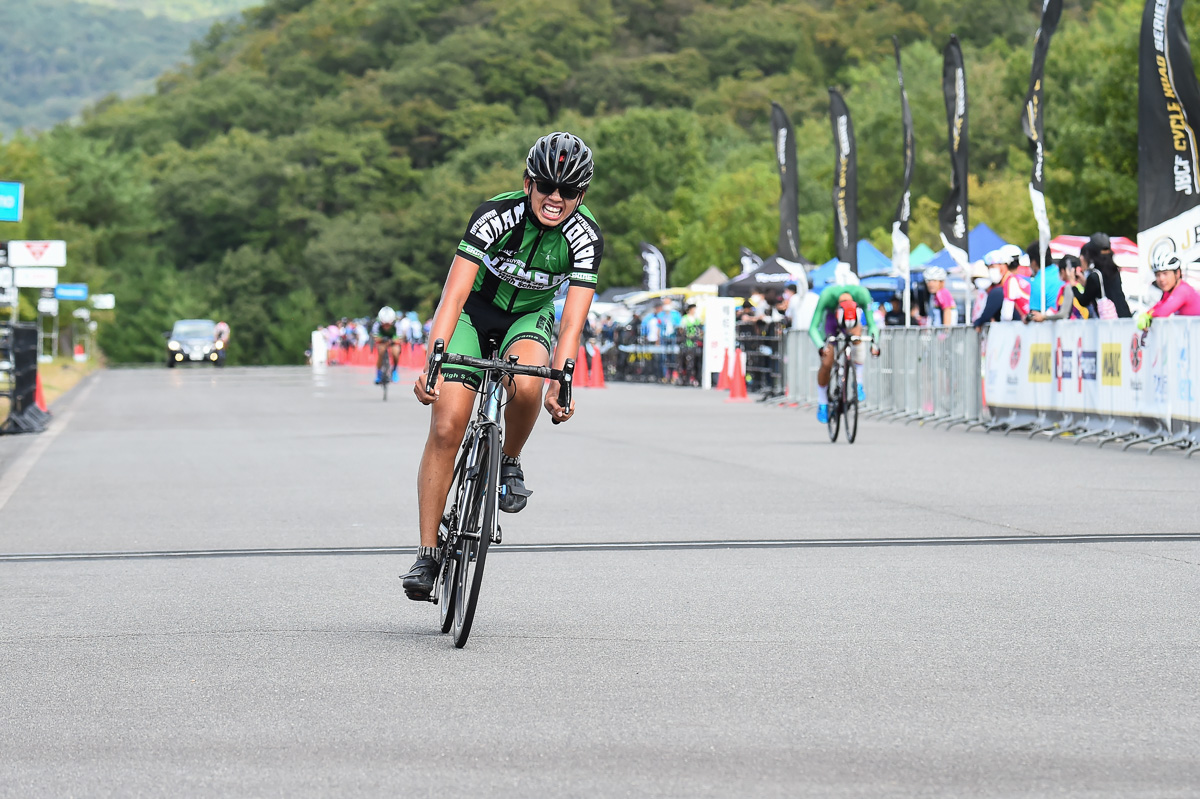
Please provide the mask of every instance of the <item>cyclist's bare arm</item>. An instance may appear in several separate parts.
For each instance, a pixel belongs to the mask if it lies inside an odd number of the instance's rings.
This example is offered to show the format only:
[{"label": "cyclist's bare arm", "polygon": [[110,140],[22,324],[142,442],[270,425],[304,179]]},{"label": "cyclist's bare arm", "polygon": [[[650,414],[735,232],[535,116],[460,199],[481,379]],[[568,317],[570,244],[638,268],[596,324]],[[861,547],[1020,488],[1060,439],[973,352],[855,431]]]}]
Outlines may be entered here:
[{"label": "cyclist's bare arm", "polygon": [[[473,286],[479,266],[463,257],[456,255],[452,263],[432,325],[429,340],[434,341],[440,338],[446,342],[450,341],[466,300]],[[427,405],[435,401],[439,395],[442,379],[439,375],[438,385],[432,395],[426,391],[425,379],[426,365],[417,379],[414,388],[418,400]]]},{"label": "cyclist's bare arm", "polygon": [[[568,288],[561,318],[559,336],[551,364],[553,368],[562,369],[567,359],[575,357],[578,352],[581,333],[594,295],[594,289],[581,286],[572,286]],[[570,408],[562,408],[558,402],[559,388],[557,382],[552,381],[546,394],[544,406],[555,421],[564,421],[570,418],[574,410],[573,400]]]}]

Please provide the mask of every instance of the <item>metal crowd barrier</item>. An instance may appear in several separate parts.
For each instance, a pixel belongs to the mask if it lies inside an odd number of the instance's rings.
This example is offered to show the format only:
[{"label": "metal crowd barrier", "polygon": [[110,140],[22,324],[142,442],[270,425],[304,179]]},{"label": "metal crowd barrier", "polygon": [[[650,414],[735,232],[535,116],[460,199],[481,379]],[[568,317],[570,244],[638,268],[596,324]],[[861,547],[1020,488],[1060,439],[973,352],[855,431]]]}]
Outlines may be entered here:
[{"label": "metal crowd barrier", "polygon": [[784,358],[784,334],[786,330],[782,322],[742,322],[737,324],[736,333],[737,344],[745,354],[747,386],[747,391],[761,393],[765,398],[785,395]]},{"label": "metal crowd barrier", "polygon": [[599,344],[603,362],[606,380],[630,382],[648,382],[695,386],[700,385],[702,362],[702,339],[694,339],[681,334],[666,336],[652,342],[639,335],[633,335],[628,331],[619,331],[610,339],[602,340]]},{"label": "metal crowd barrier", "polygon": [[1085,440],[1099,444],[1118,443],[1125,449],[1147,443],[1150,454],[1167,447],[1182,450],[1190,457],[1200,450],[1200,391],[1196,391],[1196,360],[1191,355],[1200,351],[1200,320],[1190,316],[1156,320],[1148,331],[1138,331],[1131,319],[1070,321],[1025,326],[1014,322],[990,325],[985,362],[985,385],[993,419],[988,429],[1028,433],[1030,438],[1043,434],[1050,438],[1071,437],[1077,444]]},{"label": "metal crowd barrier", "polygon": [[[867,399],[861,406],[862,415],[892,420],[917,421],[950,427],[960,424],[972,425],[988,421],[981,388],[980,336],[972,326],[940,328],[882,328],[878,339],[880,358],[867,357],[864,381]],[[784,377],[786,402],[806,406],[816,404],[816,374],[820,364],[819,353],[805,330],[789,330],[785,337]]]}]

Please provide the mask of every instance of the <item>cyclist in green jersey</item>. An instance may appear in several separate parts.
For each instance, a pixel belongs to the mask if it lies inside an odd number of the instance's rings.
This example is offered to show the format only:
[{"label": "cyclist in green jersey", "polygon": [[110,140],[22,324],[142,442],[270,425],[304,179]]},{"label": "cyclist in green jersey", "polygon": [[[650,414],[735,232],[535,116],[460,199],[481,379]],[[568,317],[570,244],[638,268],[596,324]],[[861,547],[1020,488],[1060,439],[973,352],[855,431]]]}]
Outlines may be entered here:
[{"label": "cyclist in green jersey", "polygon": [[[521,363],[559,368],[578,351],[581,332],[594,294],[603,248],[602,233],[582,199],[594,173],[591,151],[578,136],[558,131],[539,138],[526,157],[523,190],[499,195],[477,207],[455,254],[428,340],[444,339],[449,353],[485,358],[488,338],[496,338],[501,356],[517,355]],[[481,376],[476,369],[445,365],[433,394],[426,393],[427,367],[413,389],[421,403],[432,406],[432,420],[418,475],[420,545],[416,563],[403,578],[404,591],[411,599],[425,600],[432,589],[437,570],[437,531],[453,477],[454,460],[469,422]],[[505,429],[501,475],[500,510],[511,513],[523,509],[531,492],[525,487],[520,455],[542,405],[555,421],[569,421],[575,410],[558,406],[558,384],[552,381],[544,392],[541,378],[516,377],[505,412]],[[552,349],[555,292],[564,284],[568,285],[556,348]]]},{"label": "cyclist in green jersey", "polygon": [[[870,309],[871,299],[869,291],[860,285],[844,284],[839,283],[825,288],[821,293],[809,328],[810,338],[820,351],[821,363],[817,373],[818,395],[818,423],[825,424],[828,420],[828,385],[835,355],[833,346],[826,343],[827,338],[835,334],[839,323],[839,311],[842,318],[847,320],[858,319],[860,309],[866,317],[869,335],[878,341],[878,326]],[[865,359],[865,345],[859,343],[851,347],[852,360],[854,361],[859,402],[864,401],[863,371]],[[855,324],[847,330],[850,336],[861,336],[861,324]],[[878,357],[879,351],[877,344],[871,343],[872,356]]]}]

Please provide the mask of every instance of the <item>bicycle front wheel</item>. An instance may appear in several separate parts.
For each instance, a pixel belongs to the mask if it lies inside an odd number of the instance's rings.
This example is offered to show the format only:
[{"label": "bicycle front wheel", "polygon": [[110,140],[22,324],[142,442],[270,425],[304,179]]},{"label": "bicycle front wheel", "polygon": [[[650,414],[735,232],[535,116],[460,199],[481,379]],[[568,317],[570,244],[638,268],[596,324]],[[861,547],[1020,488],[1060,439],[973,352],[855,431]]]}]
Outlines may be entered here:
[{"label": "bicycle front wheel", "polygon": [[854,443],[856,439],[858,424],[858,403],[856,397],[845,403],[844,410],[846,434],[847,443]]},{"label": "bicycle front wheel", "polygon": [[471,630],[483,577],[486,555],[496,527],[500,454],[499,433],[493,425],[480,430],[476,445],[475,474],[471,477],[472,487],[467,493],[467,506],[461,510],[458,561],[455,577],[453,637],[456,648],[464,647]]},{"label": "bicycle front wheel", "polygon": [[841,405],[841,399],[835,387],[830,393],[829,402],[827,426],[829,437],[831,442],[836,442],[840,431]]}]

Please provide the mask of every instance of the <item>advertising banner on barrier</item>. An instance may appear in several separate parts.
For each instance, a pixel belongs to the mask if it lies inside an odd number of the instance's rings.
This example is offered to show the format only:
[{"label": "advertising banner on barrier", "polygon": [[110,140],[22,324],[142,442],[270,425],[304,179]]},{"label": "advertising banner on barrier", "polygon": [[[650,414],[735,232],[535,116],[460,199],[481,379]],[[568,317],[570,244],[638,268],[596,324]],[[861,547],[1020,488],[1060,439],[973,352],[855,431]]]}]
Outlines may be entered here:
[{"label": "advertising banner on barrier", "polygon": [[1008,409],[1039,414],[1052,412],[1159,421],[1168,426],[1174,420],[1194,420],[1200,415],[1191,382],[1192,352],[1200,343],[1200,320],[1160,320],[1144,335],[1128,320],[1096,321],[1071,321],[1034,325],[1015,323],[991,324],[986,338],[985,389],[988,406],[998,410]]}]

